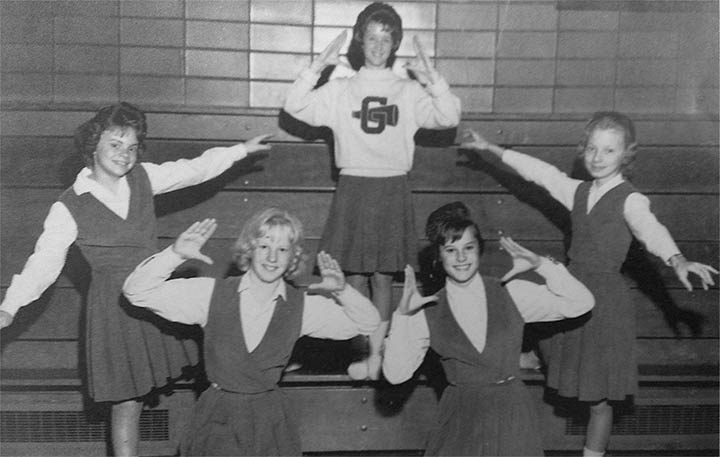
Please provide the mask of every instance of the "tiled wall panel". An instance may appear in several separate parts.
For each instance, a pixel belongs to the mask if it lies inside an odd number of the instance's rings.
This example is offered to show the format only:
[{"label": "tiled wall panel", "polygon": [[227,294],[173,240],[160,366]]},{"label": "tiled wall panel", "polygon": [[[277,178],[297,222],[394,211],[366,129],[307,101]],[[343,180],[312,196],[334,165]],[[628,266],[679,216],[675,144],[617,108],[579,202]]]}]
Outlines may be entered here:
[{"label": "tiled wall panel", "polygon": [[182,52],[180,49],[164,48],[126,48],[121,51],[120,62],[121,73],[128,74],[177,75],[181,73],[183,65],[182,60]]},{"label": "tiled wall panel", "polygon": [[251,3],[250,18],[252,22],[261,22],[292,24],[311,24],[313,15],[312,0],[256,0]]},{"label": "tiled wall panel", "polygon": [[114,101],[118,92],[118,76],[94,75],[69,75],[59,74],[55,76],[54,93],[54,101],[61,103],[75,103],[79,102],[94,103],[105,103]]},{"label": "tiled wall panel", "polygon": [[73,46],[67,45],[59,45],[55,47],[55,56],[54,60],[55,71],[59,73],[106,73],[114,74],[117,68],[119,53],[119,47],[103,46],[77,45]]},{"label": "tiled wall panel", "polygon": [[214,48],[227,49],[248,49],[249,45],[249,28],[247,23],[218,22],[191,21],[187,23],[186,34],[186,43],[188,47]]},{"label": "tiled wall panel", "polygon": [[123,45],[167,46],[181,47],[184,43],[185,29],[185,22],[181,20],[155,19],[146,19],[133,17],[131,18],[122,18],[120,22],[120,40]]},{"label": "tiled wall panel", "polygon": [[[299,72],[343,30],[350,31],[358,13],[370,3],[366,0],[92,0],[59,1],[1,0],[0,5],[0,66],[3,103],[30,104],[97,103],[125,99],[151,110],[154,106],[182,111],[205,107],[211,109],[278,108],[284,99],[284,92]],[[606,109],[653,114],[718,114],[718,6],[703,0],[669,0],[658,4],[644,1],[644,12],[626,2],[531,0],[399,0],[391,3],[403,18],[404,33],[395,69],[402,74],[402,65],[415,56],[412,37],[417,37],[438,69],[462,99],[465,113],[567,114]]]},{"label": "tiled wall panel", "polygon": [[53,69],[53,48],[49,45],[42,45],[30,44],[26,45],[16,44],[8,44],[3,47],[0,56],[0,63],[4,72],[46,72],[51,73]]},{"label": "tiled wall panel", "polygon": [[12,73],[3,76],[0,82],[0,92],[4,101],[35,103],[50,103],[53,99],[53,76],[49,73]]},{"label": "tiled wall panel", "polygon": [[184,86],[183,81],[179,78],[175,78],[144,76],[125,76],[121,78],[121,86],[120,88],[121,98],[127,100],[142,100],[142,103],[150,103],[160,105],[174,105],[183,103],[184,99]]},{"label": "tiled wall panel", "polygon": [[120,4],[120,13],[124,16],[152,17],[165,18],[183,18],[185,0],[123,0]]}]

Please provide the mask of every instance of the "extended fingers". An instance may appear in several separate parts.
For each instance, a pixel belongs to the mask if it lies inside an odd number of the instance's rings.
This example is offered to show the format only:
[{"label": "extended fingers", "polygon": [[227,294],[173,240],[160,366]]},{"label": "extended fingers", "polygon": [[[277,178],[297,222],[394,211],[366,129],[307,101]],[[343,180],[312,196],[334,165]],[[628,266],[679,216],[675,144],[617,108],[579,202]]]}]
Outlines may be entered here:
[{"label": "extended fingers", "polygon": [[708,286],[714,285],[714,282],[712,278],[711,273],[717,274],[717,270],[716,270],[708,265],[692,262],[688,267],[688,269],[696,274],[700,277],[702,285],[704,290],[708,290]]},{"label": "extended fingers", "polygon": [[516,256],[520,254],[522,247],[515,242],[509,237],[501,237],[500,242],[501,248],[508,252],[512,256]]},{"label": "extended fingers", "polygon": [[318,262],[318,267],[322,270],[328,271],[341,272],[341,269],[338,262],[334,258],[324,251],[320,251],[317,256]]},{"label": "extended fingers", "polygon": [[346,40],[347,36],[347,30],[343,30],[333,41],[331,44],[332,50],[333,50],[333,54],[339,54],[339,52],[342,48]]},{"label": "extended fingers", "polygon": [[199,223],[196,229],[197,233],[205,238],[209,238],[213,234],[217,227],[216,219],[212,218],[207,218],[200,222]]},{"label": "extended fingers", "polygon": [[347,30],[343,30],[321,53],[319,59],[325,62],[331,61],[336,59],[342,46],[343,46],[347,36]]},{"label": "extended fingers", "polygon": [[432,69],[432,66],[428,56],[423,47],[417,35],[413,37],[413,42],[416,53],[421,62],[425,68],[425,71],[428,71]]}]

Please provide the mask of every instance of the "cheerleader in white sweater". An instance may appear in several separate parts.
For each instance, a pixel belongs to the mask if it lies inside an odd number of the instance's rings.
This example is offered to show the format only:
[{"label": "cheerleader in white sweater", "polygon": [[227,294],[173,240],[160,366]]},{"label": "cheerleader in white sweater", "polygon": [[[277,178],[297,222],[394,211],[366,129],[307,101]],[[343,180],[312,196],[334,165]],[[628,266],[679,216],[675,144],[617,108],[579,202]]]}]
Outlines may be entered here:
[{"label": "cheerleader in white sweater", "polygon": [[416,80],[399,76],[391,69],[402,38],[402,20],[391,6],[376,1],[365,8],[357,18],[347,57],[356,73],[350,77],[333,79],[319,88],[315,88],[321,72],[329,65],[340,65],[339,52],[346,40],[346,32],[341,33],[300,75],[289,91],[284,108],[290,115],[313,126],[327,126],[333,130],[335,161],[341,173],[319,249],[329,252],[343,266],[350,284],[361,290],[371,289],[373,302],[380,312],[383,321],[377,331],[369,337],[369,358],[349,366],[348,373],[355,379],[379,379],[382,362],[381,350],[391,314],[391,293],[392,275],[402,270],[406,264],[416,265],[417,235],[407,174],[412,167],[415,144],[414,136],[419,128],[450,128],[458,125],[461,111],[459,99],[450,92],[448,84],[432,66],[416,37],[414,41],[417,58],[406,66],[415,76]]}]

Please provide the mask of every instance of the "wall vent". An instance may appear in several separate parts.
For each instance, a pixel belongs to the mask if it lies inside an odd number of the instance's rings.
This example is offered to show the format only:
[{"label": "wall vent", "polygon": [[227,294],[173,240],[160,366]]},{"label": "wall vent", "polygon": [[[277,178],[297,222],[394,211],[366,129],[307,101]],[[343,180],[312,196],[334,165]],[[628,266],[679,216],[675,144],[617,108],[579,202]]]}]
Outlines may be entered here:
[{"label": "wall vent", "polygon": [[[108,422],[104,420],[89,420],[88,416],[82,411],[1,411],[0,416],[0,442],[6,443],[39,442],[87,442],[106,441],[109,432]],[[168,410],[152,410],[142,412],[140,424],[140,441],[169,441],[169,429]]]},{"label": "wall vent", "polygon": [[[712,434],[717,435],[719,431],[719,422],[718,405],[643,405],[634,407],[631,413],[618,415],[615,420],[612,429],[612,435],[695,435]],[[565,435],[585,435],[588,420],[581,418],[567,418]]]}]

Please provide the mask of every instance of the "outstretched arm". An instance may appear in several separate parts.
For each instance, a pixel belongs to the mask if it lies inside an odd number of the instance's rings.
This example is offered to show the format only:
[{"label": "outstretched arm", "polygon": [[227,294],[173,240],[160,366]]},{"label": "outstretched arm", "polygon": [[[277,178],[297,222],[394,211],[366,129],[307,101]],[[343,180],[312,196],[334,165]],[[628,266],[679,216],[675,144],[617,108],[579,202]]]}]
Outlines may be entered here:
[{"label": "outstretched arm", "polygon": [[18,310],[38,299],[51,284],[55,282],[64,265],[69,247],[75,240],[77,236],[77,226],[72,216],[64,204],[57,202],[52,205],[44,222],[43,231],[36,242],[34,252],[27,260],[21,273],[14,275],[0,307],[0,329],[11,324]]},{"label": "outstretched arm", "polygon": [[573,206],[575,192],[581,180],[573,179],[552,165],[529,155],[510,149],[503,148],[489,141],[477,132],[471,129],[466,129],[463,136],[469,140],[460,145],[460,149],[473,150],[487,150],[499,158],[503,163],[511,168],[522,177],[546,189],[552,196],[567,208],[571,210]]},{"label": "outstretched arm", "polygon": [[673,268],[679,280],[690,291],[694,290],[689,278],[690,273],[696,274],[700,279],[703,289],[707,290],[709,286],[715,285],[711,275],[719,273],[716,269],[708,265],[687,260],[682,254],[668,229],[659,221],[650,208],[650,200],[644,195],[638,192],[629,194],[625,201],[623,211],[625,219],[633,234],[645,247],[649,252],[661,258],[665,263]]},{"label": "outstretched arm", "polygon": [[141,164],[148,174],[154,194],[160,194],[202,183],[218,176],[227,170],[238,161],[255,152],[270,150],[271,146],[264,143],[274,134],[263,134],[254,137],[245,142],[226,147],[215,147],[207,150],[201,155],[193,159],[183,159],[156,164],[145,162]]},{"label": "outstretched arm", "polygon": [[500,159],[502,159],[504,153],[507,150],[491,142],[477,132],[471,129],[466,129],[464,132],[464,137],[470,141],[463,142],[460,146],[461,149],[476,150],[482,151],[487,150]]},{"label": "outstretched arm", "polygon": [[208,263],[212,263],[211,259],[199,251],[213,233],[217,225],[214,219],[206,219],[192,225],[180,235],[172,246],[150,257],[136,267],[126,280],[123,287],[124,294],[133,305],[146,308],[169,320],[183,323],[204,325],[207,320],[207,315],[215,281],[211,278],[196,278],[167,280],[175,269],[187,260],[194,259]]}]

